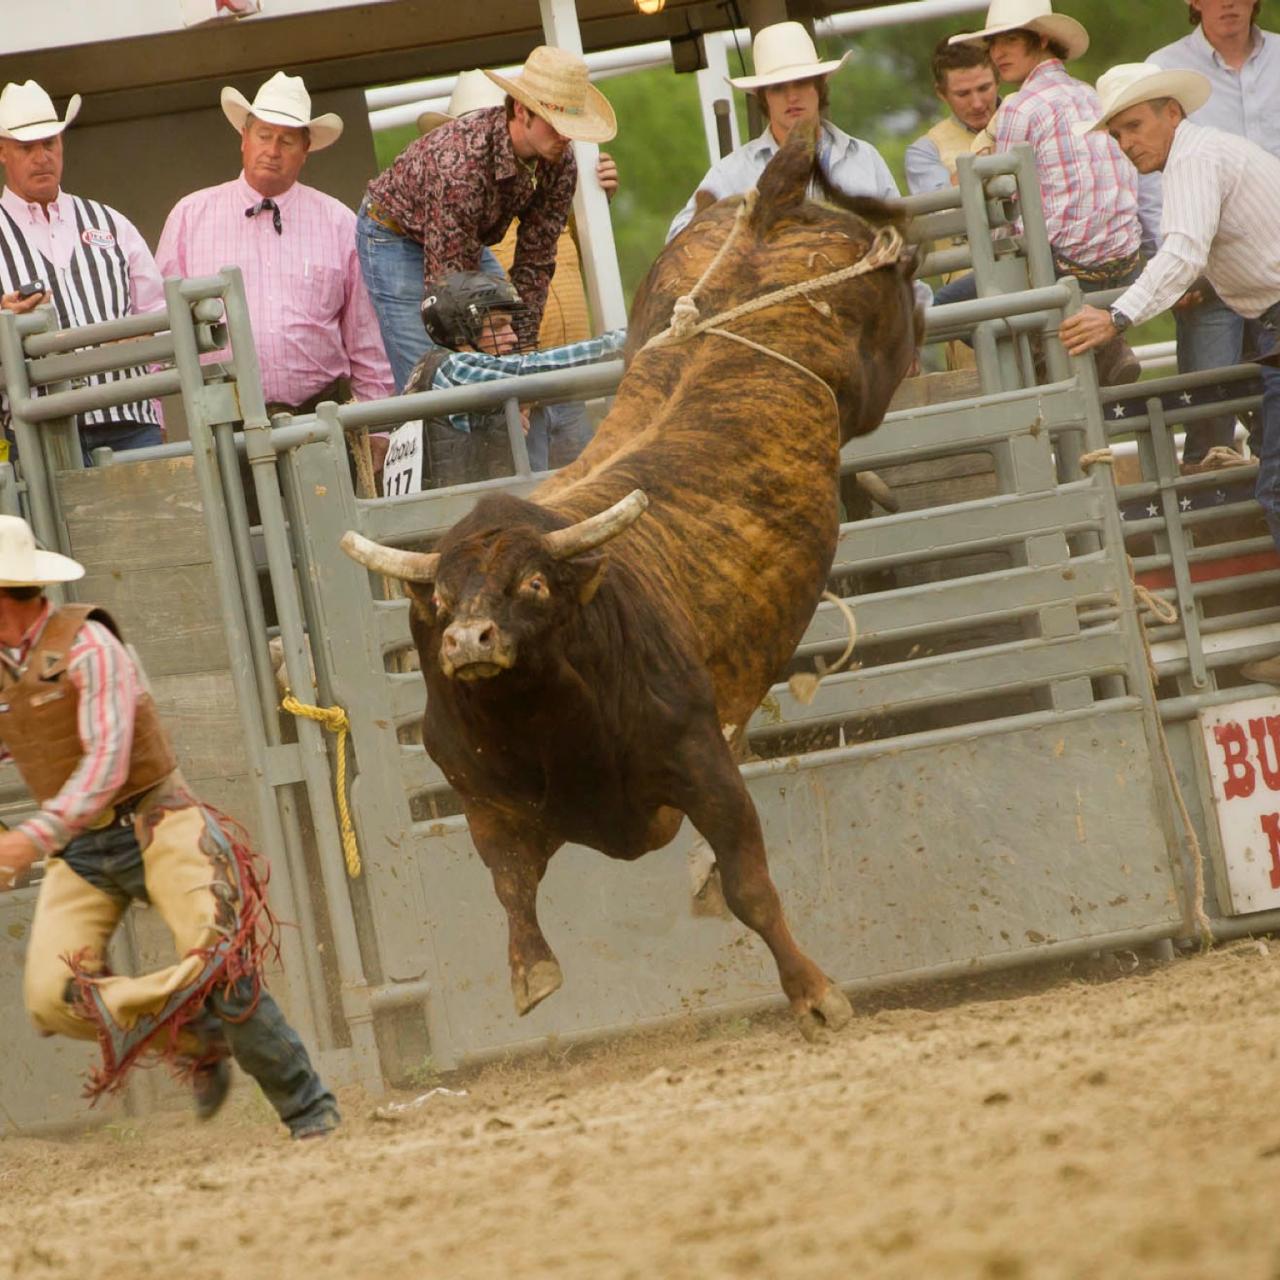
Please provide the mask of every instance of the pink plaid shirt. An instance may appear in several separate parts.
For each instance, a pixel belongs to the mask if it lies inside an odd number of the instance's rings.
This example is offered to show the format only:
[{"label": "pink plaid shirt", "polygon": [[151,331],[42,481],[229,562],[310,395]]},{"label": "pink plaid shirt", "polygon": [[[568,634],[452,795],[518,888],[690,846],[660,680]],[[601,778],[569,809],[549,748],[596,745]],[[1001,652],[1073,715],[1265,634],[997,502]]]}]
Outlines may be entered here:
[{"label": "pink plaid shirt", "polygon": [[230,264],[242,269],[267,402],[298,406],[339,377],[349,377],[356,395],[363,400],[392,396],[395,389],[376,318],[361,275],[355,248],[355,217],[351,210],[330,196],[297,182],[277,199],[283,231],[277,235],[270,210],[246,218],[246,210],[258,204],[262,196],[249,185],[242,174],[232,181],[192,193],[175,205],[166,222],[155,257],[164,276],[207,276]]},{"label": "pink plaid shirt", "polygon": [[1033,145],[1050,243],[1056,253],[1082,265],[1094,265],[1126,257],[1138,250],[1141,234],[1138,217],[1137,172],[1105,130],[1077,138],[1071,127],[1078,121],[1095,121],[1102,110],[1099,97],[1091,87],[1067,74],[1060,59],[1049,59],[1034,68],[1018,91],[1003,102],[994,121],[996,150],[1003,153],[1022,141]]}]

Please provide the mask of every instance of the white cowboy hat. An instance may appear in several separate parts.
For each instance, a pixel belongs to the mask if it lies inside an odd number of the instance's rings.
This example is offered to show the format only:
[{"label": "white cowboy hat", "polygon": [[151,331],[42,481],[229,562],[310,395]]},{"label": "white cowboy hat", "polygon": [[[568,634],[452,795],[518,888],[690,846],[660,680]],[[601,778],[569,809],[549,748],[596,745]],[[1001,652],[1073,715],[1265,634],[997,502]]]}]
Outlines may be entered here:
[{"label": "white cowboy hat", "polygon": [[1096,120],[1076,123],[1071,127],[1079,137],[1094,130],[1104,130],[1110,118],[1132,106],[1154,99],[1171,98],[1177,100],[1188,115],[1206,103],[1213,89],[1208,78],[1198,72],[1187,70],[1167,70],[1153,63],[1131,63],[1115,65],[1098,79],[1096,87],[1102,103],[1102,113]]},{"label": "white cowboy hat", "polygon": [[65,117],[60,120],[48,94],[36,81],[28,79],[24,84],[8,83],[0,94],[0,135],[25,142],[49,138],[62,133],[78,114],[82,101],[80,94],[72,95],[67,104]]},{"label": "white cowboy hat", "polygon": [[508,78],[488,69],[483,73],[513,98],[546,121],[563,137],[578,141],[600,143],[610,141],[617,133],[616,119],[613,109],[604,95],[590,84],[587,65],[580,56],[555,47],[539,46],[532,51],[517,76]]},{"label": "white cowboy hat", "polygon": [[78,580],[84,576],[85,570],[81,564],[66,556],[37,548],[31,529],[25,520],[18,516],[0,515],[0,587],[47,585]]},{"label": "white cowboy hat", "polygon": [[310,151],[319,151],[333,144],[342,134],[344,124],[338,115],[331,113],[312,118],[310,96],[301,78],[277,72],[259,88],[252,103],[233,87],[223,87],[219,99],[225,116],[238,132],[243,133],[249,115],[272,125],[310,129]]},{"label": "white cowboy hat", "polygon": [[847,52],[837,60],[820,61],[813,40],[803,25],[794,21],[787,21],[762,28],[754,37],[752,50],[755,75],[727,79],[728,83],[738,89],[749,92],[769,86],[830,75],[842,67],[851,55]]},{"label": "white cowboy hat", "polygon": [[417,126],[420,134],[425,135],[444,124],[475,111],[504,105],[506,93],[483,70],[469,70],[459,74],[445,111],[426,111],[417,116]]},{"label": "white cowboy hat", "polygon": [[987,14],[986,25],[981,31],[961,33],[950,38],[949,43],[972,41],[1019,29],[1033,30],[1057,41],[1065,47],[1067,60],[1078,57],[1088,50],[1090,41],[1086,29],[1076,19],[1052,12],[1051,0],[991,0]]}]

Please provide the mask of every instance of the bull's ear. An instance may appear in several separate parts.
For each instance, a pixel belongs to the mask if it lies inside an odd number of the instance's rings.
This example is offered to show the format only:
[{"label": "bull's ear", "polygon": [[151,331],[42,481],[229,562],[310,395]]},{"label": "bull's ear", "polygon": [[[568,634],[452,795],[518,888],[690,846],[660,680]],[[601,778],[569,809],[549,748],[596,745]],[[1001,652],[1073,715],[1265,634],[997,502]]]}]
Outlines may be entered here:
[{"label": "bull's ear", "polygon": [[594,596],[602,583],[608,564],[608,555],[605,551],[590,555],[580,556],[569,562],[573,569],[576,586],[577,600],[580,605],[586,605]]},{"label": "bull's ear", "polygon": [[816,125],[804,124],[795,127],[785,144],[770,161],[758,182],[758,193],[750,224],[757,234],[764,234],[782,213],[803,203],[810,183],[814,176],[816,161]]}]

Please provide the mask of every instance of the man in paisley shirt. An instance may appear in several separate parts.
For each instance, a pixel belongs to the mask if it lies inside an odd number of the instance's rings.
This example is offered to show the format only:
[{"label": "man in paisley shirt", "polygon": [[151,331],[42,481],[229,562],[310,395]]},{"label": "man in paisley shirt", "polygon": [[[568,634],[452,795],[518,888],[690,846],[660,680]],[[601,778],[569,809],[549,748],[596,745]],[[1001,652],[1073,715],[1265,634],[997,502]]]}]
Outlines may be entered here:
[{"label": "man in paisley shirt", "polygon": [[369,187],[358,218],[356,247],[398,388],[402,390],[413,368],[430,344],[420,320],[425,281],[479,268],[482,247],[500,242],[514,218],[520,223],[510,278],[527,308],[520,315],[521,342],[534,345],[554,269],[558,239],[567,221],[578,176],[571,141],[606,142],[616,133],[614,112],[602,94],[590,85],[585,60],[567,51],[543,46],[533,50],[517,77],[485,73],[507,92],[505,105],[471,113],[416,140]]}]

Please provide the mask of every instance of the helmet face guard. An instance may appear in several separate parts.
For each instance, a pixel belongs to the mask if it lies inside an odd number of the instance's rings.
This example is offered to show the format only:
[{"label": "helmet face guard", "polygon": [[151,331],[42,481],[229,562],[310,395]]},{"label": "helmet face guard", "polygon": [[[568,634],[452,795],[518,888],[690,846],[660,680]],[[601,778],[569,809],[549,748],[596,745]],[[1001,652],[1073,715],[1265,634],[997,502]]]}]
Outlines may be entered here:
[{"label": "helmet face guard", "polygon": [[492,311],[509,313],[515,325],[519,316],[528,311],[508,279],[479,272],[457,272],[427,285],[421,309],[422,322],[429,338],[438,345],[456,349],[464,345],[479,349],[486,321]]}]

